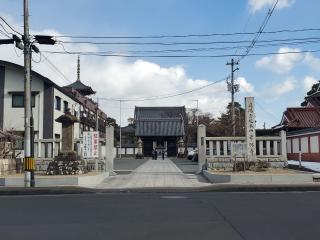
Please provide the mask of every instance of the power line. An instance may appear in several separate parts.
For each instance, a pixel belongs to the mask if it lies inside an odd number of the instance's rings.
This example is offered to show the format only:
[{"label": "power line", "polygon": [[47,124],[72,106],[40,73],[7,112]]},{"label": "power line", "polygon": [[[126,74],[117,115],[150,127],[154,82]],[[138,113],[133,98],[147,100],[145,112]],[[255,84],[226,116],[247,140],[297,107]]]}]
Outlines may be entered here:
[{"label": "power line", "polygon": [[164,99],[171,98],[187,94],[201,90],[209,87],[218,83],[226,81],[229,77],[230,76],[228,76],[224,78],[213,82],[203,86],[189,90],[178,93],[172,94],[161,95],[157,96],[153,96],[142,98],[123,99],[109,98],[107,98],[99,97],[99,99],[110,101],[117,101],[130,102],[147,101]]},{"label": "power line", "polygon": [[272,8],[270,9],[269,10],[264,20],[259,28],[259,29],[252,41],[250,45],[246,50],[244,54],[237,60],[238,63],[246,57],[254,47],[258,40],[260,36],[264,30],[267,24],[275,9],[277,5],[279,0],[275,0],[275,2]]},{"label": "power line", "polygon": [[[219,41],[197,42],[104,42],[82,41],[57,41],[57,42],[65,44],[82,44],[103,45],[161,45],[165,46],[178,45],[201,45],[222,44],[234,44],[245,43],[249,43],[251,44],[247,47],[252,49],[252,41],[250,40],[239,40],[235,41]],[[314,37],[292,38],[276,39],[270,39],[258,41],[257,38],[254,42],[254,45],[259,42],[260,43],[264,43],[283,42],[300,41],[315,40],[319,40],[320,38],[318,36]]]},{"label": "power line", "polygon": [[[72,52],[48,51],[45,51],[46,53],[57,54],[76,54],[86,56],[110,57],[114,57],[133,58],[214,58],[235,57],[241,57],[244,55],[240,54],[235,55],[233,54],[209,55],[138,55],[116,54],[104,54],[98,53]],[[305,50],[293,51],[279,52],[257,53],[248,54],[245,56],[258,56],[277,55],[294,54],[307,53],[311,53],[320,52],[320,48],[316,50]]]},{"label": "power line", "polygon": [[63,78],[62,79],[66,80],[67,82],[71,83],[73,82],[69,80],[59,69],[59,68],[54,65],[49,59],[49,58],[40,52],[40,53],[44,58],[46,61],[43,62],[47,63],[46,62],[50,64],[51,68],[56,71],[56,72],[60,74],[59,76]]},{"label": "power line", "polygon": [[279,117],[278,117],[273,113],[272,112],[265,109],[265,107],[263,107],[256,99],[255,102],[256,104],[260,109],[261,110],[268,116],[272,115],[271,116],[276,120],[279,120]]},{"label": "power line", "polygon": [[22,36],[22,34],[15,30],[4,18],[0,16],[0,19],[14,32]]},{"label": "power line", "polygon": [[[136,53],[143,54],[165,53],[170,53],[191,52],[196,52],[217,51],[225,50],[240,49],[247,48],[248,46],[247,45],[237,46],[218,47],[202,48],[196,48],[178,49],[174,49],[152,50],[130,50],[125,52],[107,51],[70,51],[66,49],[64,45],[61,43],[59,44],[62,46],[65,53],[72,54],[129,54],[127,53],[134,54],[138,54]],[[263,44],[259,44],[255,45],[255,48],[259,48],[270,47],[294,45],[307,44],[312,44],[320,42],[320,38],[310,38],[310,40],[302,40],[290,42],[271,43]],[[55,53],[64,53],[60,52],[56,51]],[[51,51],[47,51],[51,53],[54,53]],[[233,54],[236,55],[238,54]]]},{"label": "power line", "polygon": [[[81,36],[69,35],[54,35],[53,37],[59,38],[63,38],[84,39],[152,39],[173,38],[180,38],[199,37],[203,37],[222,36],[226,36],[247,35],[253,35],[259,33],[259,31],[257,32],[245,32],[223,33],[217,33],[201,34],[197,34],[175,35],[161,35],[139,36],[91,36],[85,35]],[[293,33],[311,31],[320,31],[320,28],[304,28],[300,29],[286,29],[270,31],[264,31],[260,33],[262,34],[267,34],[288,33]]]},{"label": "power line", "polygon": [[3,34],[1,35],[7,36],[5,37],[11,38],[10,34],[2,24],[0,22],[0,25],[4,31],[4,33],[1,29],[0,32],[1,33]]}]

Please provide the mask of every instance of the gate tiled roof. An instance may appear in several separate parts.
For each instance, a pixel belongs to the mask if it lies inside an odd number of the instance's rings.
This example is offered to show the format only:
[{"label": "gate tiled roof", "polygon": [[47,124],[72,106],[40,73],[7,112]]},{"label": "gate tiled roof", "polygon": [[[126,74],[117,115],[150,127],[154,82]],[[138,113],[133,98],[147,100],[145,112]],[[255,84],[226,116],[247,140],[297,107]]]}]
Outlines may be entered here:
[{"label": "gate tiled roof", "polygon": [[138,136],[184,136],[185,132],[184,127],[184,122],[186,114],[185,111],[185,107],[135,107],[135,135]]}]

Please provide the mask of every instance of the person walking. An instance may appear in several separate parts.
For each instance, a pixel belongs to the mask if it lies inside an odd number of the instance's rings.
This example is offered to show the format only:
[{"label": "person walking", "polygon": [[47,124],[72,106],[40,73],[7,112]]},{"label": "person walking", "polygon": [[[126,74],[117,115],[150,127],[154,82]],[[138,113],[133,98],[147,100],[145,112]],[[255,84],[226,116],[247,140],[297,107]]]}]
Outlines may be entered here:
[{"label": "person walking", "polygon": [[157,160],[157,156],[158,154],[157,150],[155,150],[155,160]]},{"label": "person walking", "polygon": [[165,150],[162,150],[162,160],[164,160],[165,152]]},{"label": "person walking", "polygon": [[152,152],[152,159],[155,160],[155,149],[153,149]]}]

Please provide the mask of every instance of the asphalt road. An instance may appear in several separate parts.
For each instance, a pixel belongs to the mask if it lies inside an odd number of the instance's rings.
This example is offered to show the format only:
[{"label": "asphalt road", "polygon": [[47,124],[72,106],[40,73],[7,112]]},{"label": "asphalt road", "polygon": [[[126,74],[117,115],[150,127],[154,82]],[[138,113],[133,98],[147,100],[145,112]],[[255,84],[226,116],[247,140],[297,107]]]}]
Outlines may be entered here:
[{"label": "asphalt road", "polygon": [[114,193],[75,195],[27,196],[0,196],[0,238],[5,240],[16,239],[78,239],[113,239],[137,239],[141,240],[164,239],[186,240],[191,239],[217,239],[221,240],[236,239],[250,239],[254,240],[265,239],[271,240],[280,239],[319,239],[320,233],[319,223],[320,219],[320,192],[269,193],[206,193],[167,194],[162,193]]}]

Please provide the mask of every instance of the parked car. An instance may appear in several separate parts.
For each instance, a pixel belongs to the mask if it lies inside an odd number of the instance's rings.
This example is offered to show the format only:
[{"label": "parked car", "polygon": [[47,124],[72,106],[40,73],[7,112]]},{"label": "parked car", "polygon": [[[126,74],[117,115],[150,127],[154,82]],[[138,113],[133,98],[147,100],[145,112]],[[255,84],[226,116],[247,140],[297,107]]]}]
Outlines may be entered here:
[{"label": "parked car", "polygon": [[188,152],[187,158],[188,160],[192,160],[195,154],[197,154],[197,149],[193,150],[192,150]]},{"label": "parked car", "polygon": [[192,161],[197,162],[198,162],[198,152],[196,152],[193,156]]}]

